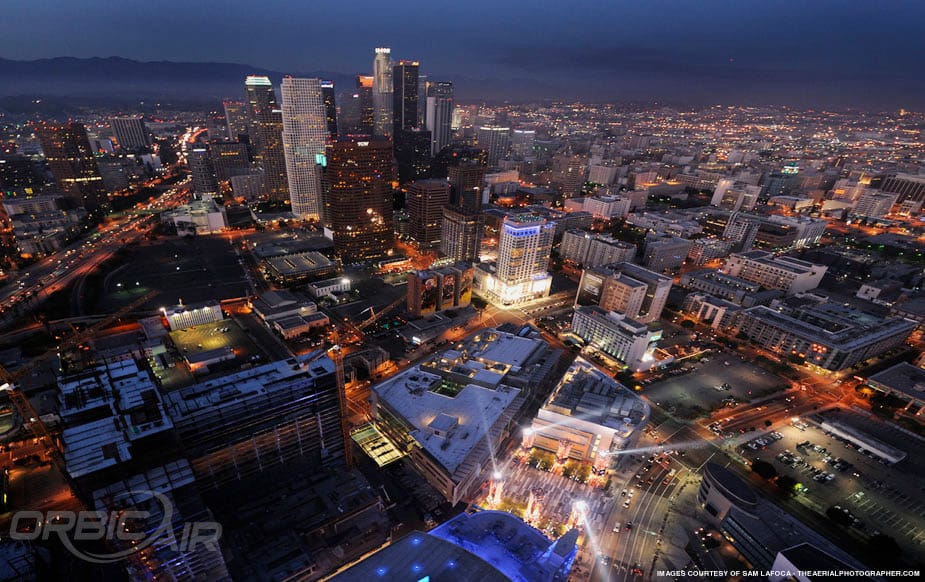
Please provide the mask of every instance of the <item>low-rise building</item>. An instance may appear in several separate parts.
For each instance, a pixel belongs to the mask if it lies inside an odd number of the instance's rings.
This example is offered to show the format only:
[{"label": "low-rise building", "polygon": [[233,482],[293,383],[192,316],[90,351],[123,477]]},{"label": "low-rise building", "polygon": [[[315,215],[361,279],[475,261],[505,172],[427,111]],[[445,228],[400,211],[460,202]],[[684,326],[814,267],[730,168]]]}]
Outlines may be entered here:
[{"label": "low-rise building", "polygon": [[785,357],[798,358],[818,367],[833,371],[842,370],[901,346],[916,327],[916,322],[900,318],[880,318],[840,304],[823,303],[815,306],[798,308],[788,312],[776,310],[766,306],[757,306],[741,311],[736,323],[736,331],[745,338]]},{"label": "low-rise building", "polygon": [[560,460],[571,459],[593,463],[597,470],[604,470],[619,463],[622,452],[632,448],[639,438],[650,417],[649,406],[628,389],[611,378],[583,359],[577,358],[540,409],[530,428],[524,433],[524,445],[543,449],[555,453]]},{"label": "low-rise building", "polygon": [[609,355],[635,371],[646,370],[655,363],[653,355],[656,345],[662,334],[661,329],[652,329],[649,325],[635,321],[622,314],[607,311],[595,306],[583,306],[575,309],[572,321],[572,332],[583,339],[589,345]]},{"label": "low-rise building", "polygon": [[632,244],[617,240],[610,236],[576,229],[570,229],[563,234],[559,252],[561,258],[588,268],[618,262],[632,262],[636,254],[636,247]]},{"label": "low-rise building", "polygon": [[818,287],[827,271],[827,267],[787,256],[774,256],[771,252],[755,250],[743,253],[734,253],[727,259],[724,269],[726,274],[757,283],[768,289],[778,289],[784,291],[789,295],[809,291]]},{"label": "low-rise building", "polygon": [[351,282],[349,278],[345,277],[334,277],[327,279],[313,282],[308,284],[305,288],[314,298],[319,299],[332,296],[338,293],[346,293],[351,291]]},{"label": "low-rise building", "polygon": [[218,301],[213,300],[186,305],[183,305],[182,302],[178,305],[162,309],[171,331],[181,330],[199,325],[221,321],[224,317],[221,307]]},{"label": "low-rise building", "polygon": [[269,278],[283,284],[293,284],[318,279],[328,278],[338,272],[339,268],[337,263],[319,252],[313,251],[308,251],[284,255],[274,256],[263,260],[262,264],[265,272]]},{"label": "low-rise building", "polygon": [[680,281],[680,286],[696,291],[700,291],[740,306],[747,307],[770,304],[774,300],[784,296],[784,292],[777,289],[764,289],[761,284],[713,270],[705,269],[682,274]]},{"label": "low-rise building", "polygon": [[193,200],[188,204],[161,213],[161,222],[172,224],[180,232],[199,234],[208,234],[221,231],[227,228],[227,221],[222,208],[217,205],[213,199],[208,198]]}]

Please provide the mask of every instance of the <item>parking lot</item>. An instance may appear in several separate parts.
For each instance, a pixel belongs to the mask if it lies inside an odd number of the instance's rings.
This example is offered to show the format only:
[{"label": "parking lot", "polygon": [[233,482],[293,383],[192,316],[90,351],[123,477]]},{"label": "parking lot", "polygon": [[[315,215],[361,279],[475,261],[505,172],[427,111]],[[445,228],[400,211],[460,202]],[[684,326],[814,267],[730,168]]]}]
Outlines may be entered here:
[{"label": "parking lot", "polygon": [[[785,426],[778,429],[781,438],[770,438],[767,430],[754,433],[738,447],[741,454],[750,460],[759,459],[771,463],[779,474],[792,476],[805,490],[798,494],[808,506],[821,513],[836,505],[847,510],[857,521],[848,527],[863,537],[882,533],[893,537],[908,556],[921,556],[925,550],[925,499],[922,494],[921,475],[918,471],[919,454],[907,448],[913,461],[905,460],[894,466],[881,462],[871,454],[862,454],[856,447],[827,434],[812,422],[799,422],[800,427]],[[890,427],[884,425],[883,430],[890,431]],[[872,436],[883,438],[881,433]]]},{"label": "parking lot", "polygon": [[209,300],[219,300],[243,296],[249,294],[249,284],[242,265],[238,261],[238,257],[228,239],[218,235],[189,238],[181,237],[133,247],[128,262],[104,278],[104,288],[100,294],[99,309],[110,311],[144,293],[151,290],[160,290],[160,294],[143,307],[149,309],[156,309],[168,305],[175,305],[181,300],[186,304]]},{"label": "parking lot", "polygon": [[238,364],[249,362],[253,363],[266,361],[266,356],[238,325],[234,320],[226,319],[219,322],[205,324],[169,333],[170,337],[182,356],[187,357],[212,350],[223,348],[229,348],[233,350]]},{"label": "parking lot", "polygon": [[679,372],[643,387],[643,392],[653,403],[665,407],[668,412],[688,418],[695,418],[723,405],[723,401],[731,397],[740,403],[771,394],[787,387],[787,383],[775,375],[732,354],[718,352],[710,355],[705,362],[684,361],[680,364],[688,372]]}]

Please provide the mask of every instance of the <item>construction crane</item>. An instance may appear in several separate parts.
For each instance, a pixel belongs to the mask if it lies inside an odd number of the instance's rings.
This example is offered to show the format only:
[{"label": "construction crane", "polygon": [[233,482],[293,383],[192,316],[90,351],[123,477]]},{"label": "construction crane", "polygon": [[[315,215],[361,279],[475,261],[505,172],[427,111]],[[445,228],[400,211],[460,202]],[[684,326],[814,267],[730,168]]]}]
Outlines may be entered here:
[{"label": "construction crane", "polygon": [[341,420],[342,436],[344,444],[344,448],[345,462],[348,468],[354,467],[354,462],[350,437],[350,427],[348,421],[348,407],[343,359],[343,353],[340,344],[340,338],[336,326],[331,333],[331,347],[326,350],[326,352],[334,363]]},{"label": "construction crane", "polygon": [[367,309],[372,313],[370,317],[358,324],[354,324],[345,318],[345,326],[362,340],[365,334],[364,331],[377,322],[384,316],[392,311],[400,305],[406,302],[406,296],[401,296],[378,312],[376,312],[372,306]]},{"label": "construction crane", "polygon": [[65,350],[81,344],[89,339],[97,332],[105,328],[159,294],[159,291],[151,291],[90,326],[81,332],[70,336],[62,341],[58,346],[32,359],[12,373],[0,364],[0,388],[8,394],[12,405],[20,416],[24,425],[30,428],[35,438],[39,440],[63,476],[67,479],[63,459],[63,455],[47,427],[41,419],[25,394],[16,386],[16,382],[31,372],[38,366]]}]

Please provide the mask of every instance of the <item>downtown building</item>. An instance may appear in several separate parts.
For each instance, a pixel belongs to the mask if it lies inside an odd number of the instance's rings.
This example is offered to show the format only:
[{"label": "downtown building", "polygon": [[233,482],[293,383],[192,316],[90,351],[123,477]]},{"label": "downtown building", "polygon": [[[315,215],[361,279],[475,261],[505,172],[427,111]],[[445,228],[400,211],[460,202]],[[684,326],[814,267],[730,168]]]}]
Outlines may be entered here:
[{"label": "downtown building", "polygon": [[485,329],[457,344],[455,348],[435,355],[428,360],[372,387],[374,426],[399,453],[408,456],[411,463],[424,479],[453,504],[472,499],[493,467],[492,460],[500,451],[501,444],[517,426],[515,419],[528,399],[554,382],[557,355],[543,339],[526,337],[493,329]]},{"label": "downtown building", "polygon": [[392,49],[385,47],[375,48],[375,55],[373,65],[372,100],[373,110],[373,134],[377,136],[390,136],[393,130],[393,68],[390,54]]},{"label": "downtown building", "polygon": [[228,140],[235,142],[249,143],[249,127],[247,113],[244,102],[238,101],[224,100],[223,107],[226,123]]},{"label": "downtown building", "polygon": [[245,110],[248,127],[248,137],[252,149],[254,162],[262,170],[264,181],[264,197],[273,202],[289,201],[289,185],[286,169],[285,151],[283,144],[283,126],[282,113],[271,82],[267,76],[248,76],[245,81]]},{"label": "downtown building", "polygon": [[597,305],[607,312],[614,311],[641,323],[650,323],[658,320],[668,298],[673,279],[631,263],[625,262],[584,269],[576,298],[576,306]]},{"label": "downtown building", "polygon": [[138,151],[143,150],[150,146],[150,141],[147,130],[141,117],[133,116],[131,117],[119,117],[110,119],[110,126],[119,145],[120,149],[127,151]]},{"label": "downtown building", "polygon": [[481,241],[484,222],[482,214],[477,211],[469,210],[465,208],[446,206],[443,210],[440,240],[440,254],[455,261],[461,261],[471,264],[479,262]]},{"label": "downtown building", "polygon": [[356,81],[355,86],[356,92],[355,96],[357,103],[359,118],[356,129],[358,134],[365,135],[374,135],[374,120],[373,89],[374,77],[369,75],[356,75]]},{"label": "downtown building", "polygon": [[407,278],[408,283],[407,292],[407,309],[411,317],[416,318],[437,312],[469,306],[471,300],[474,270],[470,263],[457,263],[452,265],[438,269],[415,271],[408,273]]},{"label": "downtown building", "polygon": [[412,183],[408,190],[406,198],[406,207],[408,215],[408,234],[420,250],[425,251],[440,247],[442,232],[444,207],[449,203],[450,193],[450,187],[447,181],[440,179],[418,180]]},{"label": "downtown building", "polygon": [[36,125],[34,131],[41,145],[46,162],[54,177],[56,186],[73,205],[83,208],[91,212],[108,205],[108,197],[84,126],[75,122],[59,123],[42,122]]},{"label": "downtown building", "polygon": [[393,193],[392,186],[396,179],[391,140],[387,138],[341,137],[331,145],[324,174],[324,211],[325,235],[333,240],[336,252],[345,260],[357,260],[375,258],[385,255],[394,245]]},{"label": "downtown building", "polygon": [[602,472],[619,464],[623,451],[631,449],[639,439],[651,415],[649,406],[624,386],[602,372],[581,357],[574,361],[538,412],[529,429],[524,431],[523,448],[538,448],[554,453],[560,461],[573,460],[592,463],[596,471]]},{"label": "downtown building", "polygon": [[486,152],[488,167],[497,167],[500,160],[507,156],[510,146],[510,128],[491,125],[479,127],[477,133],[477,143],[478,147]]},{"label": "downtown building", "polygon": [[582,306],[575,309],[572,320],[571,331],[582,339],[590,346],[617,360],[633,371],[645,371],[655,364],[654,352],[658,342],[662,336],[662,330],[649,327],[653,324],[642,324],[614,311],[608,312],[596,306]]},{"label": "downtown building", "polygon": [[498,248],[497,263],[481,263],[476,268],[475,275],[477,292],[491,302],[503,305],[511,305],[523,303],[549,295],[552,278],[548,271],[551,250],[555,235],[556,225],[541,216],[533,214],[520,214],[506,217],[501,225]]},{"label": "downtown building", "polygon": [[327,163],[325,148],[329,133],[322,83],[319,79],[302,79],[285,77],[281,84],[283,129],[282,137],[292,212],[301,218],[316,221],[321,221],[323,207],[321,174],[323,166]]},{"label": "downtown building", "polygon": [[454,97],[453,84],[447,81],[439,82],[428,81],[425,85],[425,129],[431,133],[431,157],[433,157],[450,143],[452,135],[451,124],[454,105]]},{"label": "downtown building", "polygon": [[766,288],[782,290],[788,295],[792,295],[812,290],[818,287],[827,271],[828,267],[786,256],[775,256],[769,252],[756,250],[743,253],[735,253],[729,256],[723,269],[726,274],[756,283]]},{"label": "downtown building", "polygon": [[735,319],[733,332],[762,347],[785,358],[793,358],[829,371],[840,371],[901,346],[917,326],[914,321],[896,317],[881,318],[840,304],[823,303],[818,305],[785,311],[761,305],[741,311]]},{"label": "downtown building", "polygon": [[587,268],[591,268],[607,264],[622,262],[632,262],[637,252],[635,245],[614,239],[607,235],[599,234],[577,229],[569,229],[563,235],[559,251],[561,258]]}]

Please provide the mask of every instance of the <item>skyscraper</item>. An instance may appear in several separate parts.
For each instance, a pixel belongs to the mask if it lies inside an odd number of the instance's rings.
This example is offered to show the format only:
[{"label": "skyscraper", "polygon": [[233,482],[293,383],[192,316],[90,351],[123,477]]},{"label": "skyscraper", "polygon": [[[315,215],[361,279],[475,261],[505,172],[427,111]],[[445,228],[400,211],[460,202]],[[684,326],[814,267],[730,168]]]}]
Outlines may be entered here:
[{"label": "skyscraper", "polygon": [[482,230],[484,225],[483,218],[480,212],[448,206],[443,208],[443,216],[440,240],[440,251],[443,256],[449,257],[456,261],[463,261],[471,264],[479,261]]},{"label": "skyscraper", "polygon": [[237,101],[224,101],[223,104],[228,132],[228,139],[235,141],[242,141],[242,136],[248,135],[248,120],[244,103]]},{"label": "skyscraper", "polygon": [[135,151],[144,149],[150,145],[150,141],[142,117],[118,117],[110,120],[110,125],[112,129],[120,148],[126,151]]},{"label": "skyscraper", "polygon": [[321,170],[326,163],[325,145],[328,135],[328,127],[321,80],[285,77],[281,84],[283,130],[282,134],[292,213],[307,219],[320,221],[322,210]]},{"label": "skyscraper", "polygon": [[225,141],[210,144],[210,148],[212,163],[216,178],[220,182],[230,180],[231,177],[249,173],[250,165],[248,158],[247,144],[234,141]]},{"label": "skyscraper", "polygon": [[487,156],[484,150],[462,146],[448,146],[443,148],[433,162],[433,175],[439,177],[446,176],[451,184],[451,205],[477,210],[481,207],[481,188],[487,166]]},{"label": "skyscraper", "polygon": [[393,127],[392,109],[393,105],[393,92],[392,67],[390,55],[391,48],[376,48],[373,66],[373,82],[372,91],[374,115],[374,134],[382,136],[391,135]]},{"label": "skyscraper", "polygon": [[393,136],[398,136],[401,131],[413,129],[418,127],[418,104],[419,90],[418,85],[419,65],[417,61],[402,60],[393,67],[392,81],[393,85]]},{"label": "skyscraper", "polygon": [[321,85],[327,126],[329,137],[334,138],[338,132],[337,117],[334,82],[330,81],[322,81]]},{"label": "skyscraper", "polygon": [[189,153],[188,162],[192,175],[192,184],[194,192],[199,195],[206,194],[214,194],[218,192],[218,186],[214,168],[212,162],[210,151],[204,147],[196,147]]},{"label": "skyscraper", "polygon": [[443,209],[449,202],[449,185],[444,179],[416,180],[407,191],[407,210],[409,217],[409,234],[421,250],[429,250],[439,247],[442,227]]},{"label": "skyscraper", "polygon": [[283,128],[282,111],[277,108],[260,115],[262,120],[258,125],[257,139],[261,143],[262,153],[259,166],[263,170],[266,196],[270,201],[281,202],[289,200],[289,187],[282,134]]},{"label": "skyscraper", "polygon": [[449,144],[451,136],[451,124],[453,108],[453,86],[451,82],[427,82],[425,90],[426,95],[425,114],[425,126],[431,133],[431,156],[435,156],[444,147]]},{"label": "skyscraper", "polygon": [[76,205],[91,211],[107,205],[107,194],[84,126],[74,122],[65,123],[39,123],[34,128],[49,167],[55,179],[58,188]]},{"label": "skyscraper", "polygon": [[272,111],[280,108],[271,82],[267,76],[248,76],[245,81],[245,88],[246,96],[245,109],[248,128],[248,134],[251,138],[255,161],[261,162],[263,153],[263,145],[260,141],[260,131],[259,127],[263,119],[272,117]]},{"label": "skyscraper", "polygon": [[394,153],[398,166],[398,177],[402,185],[431,176],[431,159],[430,155],[431,135],[429,131],[416,129],[404,129],[397,132],[394,136]]},{"label": "skyscraper", "polygon": [[487,153],[487,160],[488,166],[493,167],[497,166],[500,159],[504,158],[508,153],[510,137],[510,128],[497,126],[482,126],[478,128],[477,140],[478,138],[478,147]]},{"label": "skyscraper", "polygon": [[374,129],[373,82],[374,76],[356,75],[356,87],[359,110],[359,123],[357,129],[357,133],[365,135],[373,135]]},{"label": "skyscraper", "polygon": [[395,179],[391,140],[386,138],[342,137],[332,143],[324,174],[325,194],[324,198],[326,231],[334,242],[335,249],[344,260],[353,260],[382,256],[392,248],[394,240],[392,183]]}]

